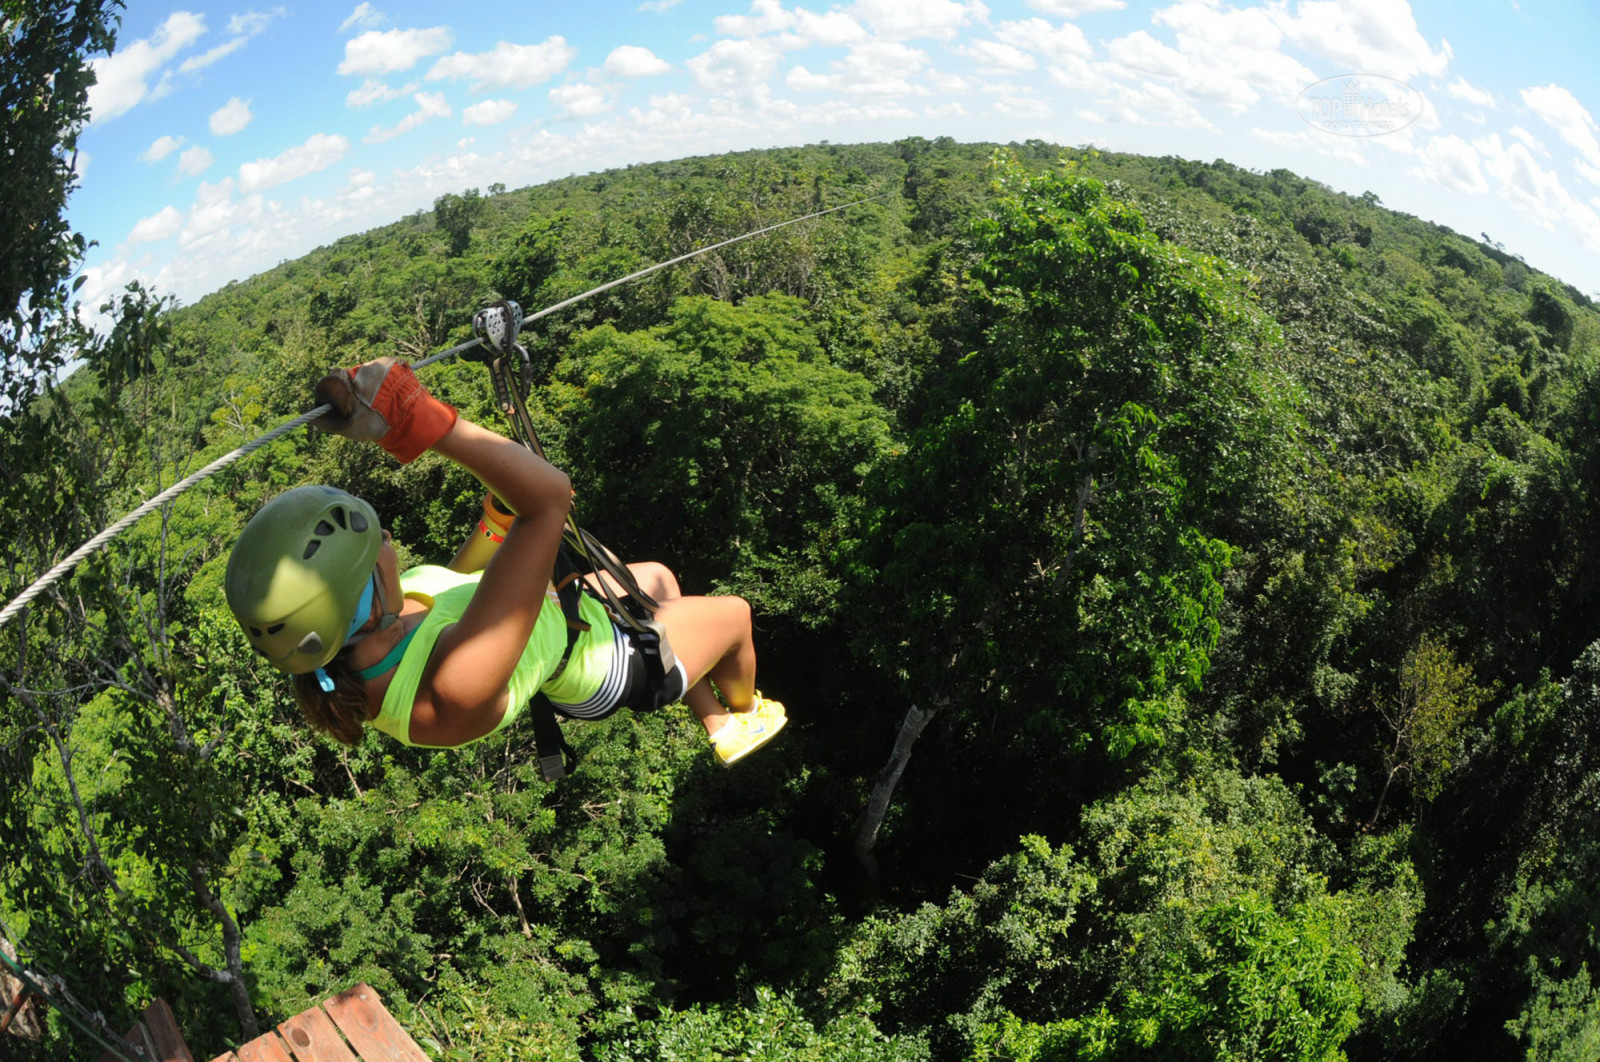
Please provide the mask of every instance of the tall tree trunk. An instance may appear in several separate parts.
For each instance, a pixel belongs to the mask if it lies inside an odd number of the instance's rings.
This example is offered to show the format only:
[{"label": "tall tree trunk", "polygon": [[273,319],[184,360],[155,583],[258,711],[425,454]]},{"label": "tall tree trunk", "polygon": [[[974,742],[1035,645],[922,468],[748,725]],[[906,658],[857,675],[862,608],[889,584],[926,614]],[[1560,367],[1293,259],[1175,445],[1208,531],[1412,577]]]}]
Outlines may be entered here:
[{"label": "tall tree trunk", "polygon": [[934,709],[922,709],[913,703],[909,708],[896,737],[889,759],[879,773],[857,831],[854,847],[856,857],[872,882],[877,883],[879,876],[879,867],[873,851],[881,826],[891,802],[893,793],[907,765],[913,744],[934,714]]}]

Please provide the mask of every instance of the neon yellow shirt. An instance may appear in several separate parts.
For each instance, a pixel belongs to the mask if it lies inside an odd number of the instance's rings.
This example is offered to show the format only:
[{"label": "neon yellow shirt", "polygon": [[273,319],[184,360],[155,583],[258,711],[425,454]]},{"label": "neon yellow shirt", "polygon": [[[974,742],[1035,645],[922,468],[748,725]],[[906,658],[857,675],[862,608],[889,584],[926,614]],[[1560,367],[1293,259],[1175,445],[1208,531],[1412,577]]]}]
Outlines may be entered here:
[{"label": "neon yellow shirt", "polygon": [[[558,703],[582,703],[598,691],[610,668],[614,650],[611,621],[603,605],[586,593],[581,597],[580,616],[591,628],[580,635],[566,669],[556,680],[549,681],[567,646],[566,623],[554,591],[550,590],[536,620],[535,627],[510,679],[507,708],[492,734],[509,725],[532,696],[541,691]],[[460,619],[477,588],[482,573],[462,574],[441,566],[421,565],[400,574],[403,596],[428,604],[429,612],[415,632],[391,680],[380,711],[369,724],[407,745],[432,748],[410,740],[410,716],[423,673],[442,630]]]}]

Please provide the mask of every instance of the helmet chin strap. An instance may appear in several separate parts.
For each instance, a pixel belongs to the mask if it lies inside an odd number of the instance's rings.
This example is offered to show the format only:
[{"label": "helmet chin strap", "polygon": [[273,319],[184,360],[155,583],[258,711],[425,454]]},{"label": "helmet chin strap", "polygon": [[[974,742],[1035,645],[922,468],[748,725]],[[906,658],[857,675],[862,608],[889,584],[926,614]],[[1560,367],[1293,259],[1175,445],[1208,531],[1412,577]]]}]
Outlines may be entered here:
[{"label": "helmet chin strap", "polygon": [[[398,619],[398,610],[390,610],[385,588],[375,567],[358,603],[354,616],[341,649],[357,644],[374,634],[390,628]],[[314,671],[321,689],[328,693],[334,692],[335,684],[324,668],[318,667]],[[372,608],[375,595],[380,613],[378,625],[371,631],[361,631],[371,619]]]}]

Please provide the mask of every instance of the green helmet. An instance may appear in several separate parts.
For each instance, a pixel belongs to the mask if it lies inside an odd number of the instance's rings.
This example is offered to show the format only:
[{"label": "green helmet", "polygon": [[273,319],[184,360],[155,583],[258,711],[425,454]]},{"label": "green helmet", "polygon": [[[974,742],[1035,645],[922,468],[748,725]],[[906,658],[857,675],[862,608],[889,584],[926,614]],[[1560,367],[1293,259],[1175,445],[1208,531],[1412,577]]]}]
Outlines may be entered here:
[{"label": "green helmet", "polygon": [[226,568],[225,588],[228,604],[256,651],[279,669],[294,675],[312,672],[329,662],[346,642],[366,584],[372,576],[383,540],[376,512],[366,501],[329,486],[302,486],[283,493],[271,500],[250,520],[235,545]]}]

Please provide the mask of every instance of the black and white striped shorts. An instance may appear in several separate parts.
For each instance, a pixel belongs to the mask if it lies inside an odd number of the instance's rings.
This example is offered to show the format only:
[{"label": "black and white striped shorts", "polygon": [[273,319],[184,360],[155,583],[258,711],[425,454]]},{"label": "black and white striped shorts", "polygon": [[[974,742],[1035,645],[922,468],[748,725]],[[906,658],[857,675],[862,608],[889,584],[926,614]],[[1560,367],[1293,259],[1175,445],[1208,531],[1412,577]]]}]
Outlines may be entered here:
[{"label": "black and white striped shorts", "polygon": [[674,669],[668,673],[655,697],[650,696],[650,661],[639,649],[632,634],[612,623],[613,651],[610,669],[595,694],[580,704],[565,704],[552,701],[552,707],[559,713],[574,719],[595,720],[604,719],[624,707],[637,711],[654,709],[680,700],[688,689],[687,677],[681,662],[675,661]]}]

